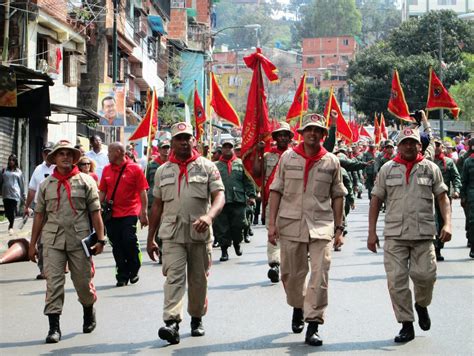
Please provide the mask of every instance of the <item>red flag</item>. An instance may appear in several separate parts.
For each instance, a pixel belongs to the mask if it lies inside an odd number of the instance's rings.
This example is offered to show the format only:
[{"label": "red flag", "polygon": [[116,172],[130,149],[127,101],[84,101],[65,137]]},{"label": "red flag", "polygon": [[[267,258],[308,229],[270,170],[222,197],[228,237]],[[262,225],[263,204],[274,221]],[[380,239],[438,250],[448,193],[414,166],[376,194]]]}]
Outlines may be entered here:
[{"label": "red flag", "polygon": [[213,108],[216,114],[222,118],[239,127],[240,127],[240,121],[238,116],[236,112],[230,103],[226,98],[222,92],[219,86],[215,77],[214,73],[211,73],[212,96],[210,104]]},{"label": "red flag", "polygon": [[375,140],[374,140],[376,145],[379,145],[381,140],[381,133],[380,126],[378,120],[377,115],[375,112],[374,123],[374,134]]},{"label": "red flag", "polygon": [[385,138],[383,139],[388,139],[388,133],[387,129],[385,125],[385,119],[383,113],[381,113],[380,118],[380,129],[381,135]]},{"label": "red flag", "polygon": [[390,97],[388,105],[388,111],[401,120],[412,122],[415,120],[409,116],[409,111],[408,106],[406,102],[403,90],[400,83],[398,72],[397,70],[394,70]]},{"label": "red flag", "polygon": [[349,122],[349,124],[351,129],[352,135],[352,141],[355,143],[357,143],[359,140],[360,139],[359,130],[357,123],[355,120],[353,120]]},{"label": "red flag", "polygon": [[262,187],[262,176],[253,176],[253,164],[257,150],[255,149],[258,143],[263,140],[269,145],[271,138],[271,128],[268,116],[268,110],[265,89],[263,83],[262,68],[270,81],[277,80],[276,67],[265,57],[261,53],[261,49],[257,48],[256,52],[248,56],[244,57],[244,62],[253,72],[252,80],[250,85],[245,117],[242,132],[242,159],[247,175],[252,178],[258,187]]},{"label": "red flag", "polygon": [[330,94],[324,110],[324,116],[326,119],[326,123],[329,127],[329,122],[330,114],[331,110],[335,110],[337,112],[338,116],[336,124],[336,132],[343,137],[346,141],[352,142],[352,132],[350,127],[344,117],[334,94],[332,86],[331,89]]},{"label": "red flag", "polygon": [[451,97],[449,93],[440,80],[430,66],[429,80],[429,84],[428,97],[426,106],[427,110],[445,109],[449,109],[455,118],[457,118],[459,113],[459,108],[455,100]]},{"label": "red flag", "polygon": [[200,99],[197,88],[195,88],[194,95],[194,113],[196,132],[196,140],[199,141],[204,131],[203,124],[204,124],[206,120],[206,116],[205,111]]},{"label": "red flag", "polygon": [[60,63],[62,59],[62,53],[60,48],[58,46],[56,49],[56,73],[59,74]]},{"label": "red flag", "polygon": [[130,141],[139,139],[144,137],[153,138],[157,130],[158,126],[158,98],[154,89],[153,90],[153,94],[151,100],[148,101],[148,105],[146,113],[142,120],[129,138]]},{"label": "red flag", "polygon": [[371,134],[367,131],[363,125],[361,123],[359,131],[359,135],[362,136],[368,137],[372,139],[372,138]]},{"label": "red flag", "polygon": [[305,83],[306,81],[306,73],[304,73],[301,80],[294,97],[293,102],[290,107],[285,120],[289,123],[293,119],[302,115],[307,112],[308,108],[308,96]]}]

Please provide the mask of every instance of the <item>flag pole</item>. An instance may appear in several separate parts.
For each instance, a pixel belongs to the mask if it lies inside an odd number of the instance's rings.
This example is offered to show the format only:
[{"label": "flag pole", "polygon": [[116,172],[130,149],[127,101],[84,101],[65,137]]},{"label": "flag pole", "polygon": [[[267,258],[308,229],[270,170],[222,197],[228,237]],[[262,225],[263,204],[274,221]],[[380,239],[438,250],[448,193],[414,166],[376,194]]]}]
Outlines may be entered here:
[{"label": "flag pole", "polygon": [[151,149],[151,135],[153,123],[155,106],[155,102],[156,94],[155,87],[153,87],[153,92],[152,97],[151,108],[150,117],[149,130],[147,140],[147,152],[146,156],[147,160],[147,163],[145,167],[145,173],[144,171],[145,176],[146,176],[148,168],[148,162]]},{"label": "flag pole", "polygon": [[[257,108],[258,108],[257,113],[259,121],[259,127],[260,129],[258,142],[262,142],[263,138],[261,131],[263,127],[263,118],[262,99],[261,95],[263,83],[263,79],[261,69],[261,64],[259,60],[257,68],[257,101],[258,99]],[[260,191],[261,195],[262,219],[265,220],[266,218],[265,214],[266,210],[266,206],[267,202],[265,200],[265,182],[264,159],[264,153],[260,162],[261,178],[262,183]],[[259,151],[255,150],[255,155],[257,155]]]},{"label": "flag pole", "polygon": [[212,108],[210,104],[213,97],[212,90],[212,73],[210,70],[209,75],[209,97],[206,109],[208,109],[208,111],[209,115],[207,116],[209,119],[209,124],[208,122],[209,128],[209,144],[208,159],[211,159],[210,154],[212,154],[213,139],[212,120]]},{"label": "flag pole", "polygon": [[[305,84],[306,78],[306,72],[305,70],[303,76],[302,81],[303,79],[303,84],[301,96],[301,107],[299,121],[299,125],[300,129],[302,127],[303,113],[304,105],[304,101],[306,89],[306,82]],[[299,134],[298,137],[298,143],[302,142],[301,141],[301,134]]]}]

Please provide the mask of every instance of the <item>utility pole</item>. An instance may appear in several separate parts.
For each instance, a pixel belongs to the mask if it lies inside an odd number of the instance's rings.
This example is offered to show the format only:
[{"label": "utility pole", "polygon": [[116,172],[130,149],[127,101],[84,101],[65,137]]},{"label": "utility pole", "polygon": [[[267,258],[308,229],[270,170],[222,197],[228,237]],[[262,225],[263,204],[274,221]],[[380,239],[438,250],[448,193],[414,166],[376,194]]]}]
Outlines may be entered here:
[{"label": "utility pole", "polygon": [[118,49],[117,28],[117,23],[118,1],[120,0],[113,0],[113,8],[114,6],[113,13],[113,41],[112,45],[113,47],[113,81],[114,85],[117,81],[118,67],[118,54],[117,56]]},{"label": "utility pole", "polygon": [[9,28],[10,8],[10,0],[6,0],[5,6],[4,23],[4,31],[3,42],[2,61],[5,65],[6,64],[8,59],[8,53],[9,33]]},{"label": "utility pole", "polygon": [[[440,74],[440,79],[442,83],[444,79],[443,64],[442,52],[443,48],[443,42],[442,33],[441,20],[438,20],[439,40],[439,54]],[[443,140],[444,136],[444,126],[443,122],[444,114],[444,110],[440,108],[440,117],[439,121],[440,125],[439,127],[441,140]]]}]

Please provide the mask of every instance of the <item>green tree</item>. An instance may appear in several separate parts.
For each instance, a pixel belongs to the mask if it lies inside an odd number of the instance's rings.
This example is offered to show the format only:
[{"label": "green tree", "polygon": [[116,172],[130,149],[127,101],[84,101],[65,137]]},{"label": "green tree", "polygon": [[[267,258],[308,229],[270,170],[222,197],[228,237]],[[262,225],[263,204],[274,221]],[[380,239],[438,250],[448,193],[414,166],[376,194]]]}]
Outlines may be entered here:
[{"label": "green tree", "polygon": [[439,75],[440,71],[438,56],[439,36],[432,32],[438,29],[439,24],[443,38],[443,49],[446,66],[443,70],[444,74],[444,84],[447,88],[457,81],[461,82],[468,79],[468,69],[462,64],[461,51],[473,52],[473,44],[472,25],[457,18],[453,12],[447,11],[431,12],[419,19],[412,19],[405,22],[385,40],[358,53],[355,61],[351,62],[348,71],[349,80],[353,87],[353,102],[357,110],[372,118],[374,112],[385,112],[385,117],[393,122],[393,117],[386,112],[390,91],[393,69],[398,70],[409,108],[412,110],[424,108],[426,103],[428,88],[428,70],[431,65]]},{"label": "green tree", "polygon": [[298,39],[329,36],[352,35],[358,35],[361,31],[361,15],[355,4],[355,0],[313,0],[311,4],[304,7],[302,21],[295,24],[298,35]]},{"label": "green tree", "polygon": [[366,45],[373,44],[373,43],[386,38],[392,30],[400,26],[401,20],[401,13],[399,9],[398,10],[393,2],[382,2],[379,0],[365,0],[359,9],[362,17],[362,25],[361,34],[362,40]]},{"label": "green tree", "polygon": [[460,107],[461,111],[459,118],[462,120],[470,121],[474,121],[474,54],[463,54],[463,61],[467,68],[469,75],[469,79],[464,82],[458,83],[452,86],[449,91]]}]

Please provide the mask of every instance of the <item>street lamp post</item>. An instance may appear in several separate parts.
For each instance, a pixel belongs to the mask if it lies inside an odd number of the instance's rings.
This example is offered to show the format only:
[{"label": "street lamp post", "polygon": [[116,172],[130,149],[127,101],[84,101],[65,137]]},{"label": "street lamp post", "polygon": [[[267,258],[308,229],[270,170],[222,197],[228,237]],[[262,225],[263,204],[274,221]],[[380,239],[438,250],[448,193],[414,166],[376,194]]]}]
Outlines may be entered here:
[{"label": "street lamp post", "polygon": [[255,29],[257,40],[257,47],[260,47],[260,44],[259,31],[261,27],[261,25],[259,24],[248,24],[246,25],[242,25],[225,27],[213,33],[211,33],[211,37],[214,38],[220,33],[226,30],[231,29],[235,29],[246,28]]}]

